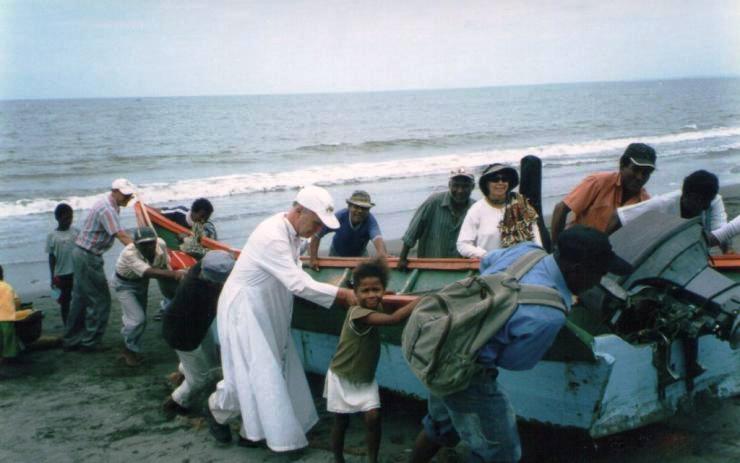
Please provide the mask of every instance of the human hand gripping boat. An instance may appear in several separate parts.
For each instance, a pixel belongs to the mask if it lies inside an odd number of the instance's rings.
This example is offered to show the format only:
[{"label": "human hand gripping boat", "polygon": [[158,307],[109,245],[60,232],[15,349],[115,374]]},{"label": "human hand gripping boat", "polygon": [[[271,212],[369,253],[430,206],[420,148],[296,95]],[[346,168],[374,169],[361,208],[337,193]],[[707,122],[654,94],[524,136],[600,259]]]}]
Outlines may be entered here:
[{"label": "human hand gripping boat", "polygon": [[[740,350],[734,349],[740,340],[740,254],[710,257],[698,219],[687,220],[648,213],[610,236],[614,251],[633,265],[634,271],[625,277],[605,276],[600,285],[582,295],[569,314],[567,322],[543,360],[528,371],[500,371],[499,381],[505,388],[520,419],[581,430],[596,438],[636,428],[672,416],[680,403],[703,393],[725,398],[740,393]],[[389,258],[389,265],[393,270],[383,305],[397,306],[478,272],[479,261],[472,259],[410,259],[409,272],[396,271],[397,259]],[[311,303],[298,299],[293,310],[293,337],[306,370],[324,375],[335,350],[345,313],[342,308],[333,308],[318,317]],[[376,377],[380,386],[406,395],[424,398],[428,393],[406,365],[399,347],[403,325],[381,331],[383,345]],[[305,259],[304,268],[316,280],[347,286],[357,258],[319,259],[320,270],[314,271]],[[136,212],[140,225],[151,223],[172,249],[178,248],[177,234],[189,232],[152,209],[137,203]],[[237,249],[204,237],[203,246],[238,253]]]}]

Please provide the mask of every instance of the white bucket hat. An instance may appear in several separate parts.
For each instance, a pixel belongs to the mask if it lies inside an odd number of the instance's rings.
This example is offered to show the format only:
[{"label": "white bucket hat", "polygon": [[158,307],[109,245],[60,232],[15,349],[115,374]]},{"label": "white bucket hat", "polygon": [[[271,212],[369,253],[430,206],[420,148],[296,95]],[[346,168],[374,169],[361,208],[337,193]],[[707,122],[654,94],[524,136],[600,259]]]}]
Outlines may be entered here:
[{"label": "white bucket hat", "polygon": [[339,223],[334,213],[334,205],[332,197],[326,189],[315,186],[307,186],[299,191],[295,199],[295,202],[317,214],[322,223],[331,229],[335,229],[339,228]]}]

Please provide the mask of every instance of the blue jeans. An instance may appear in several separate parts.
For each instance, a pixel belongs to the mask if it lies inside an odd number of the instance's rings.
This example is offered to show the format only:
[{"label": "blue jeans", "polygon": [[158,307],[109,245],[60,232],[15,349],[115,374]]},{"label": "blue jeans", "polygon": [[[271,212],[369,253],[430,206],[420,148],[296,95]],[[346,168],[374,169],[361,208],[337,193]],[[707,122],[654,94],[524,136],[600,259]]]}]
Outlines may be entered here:
[{"label": "blue jeans", "polygon": [[471,452],[468,462],[517,462],[521,457],[521,448],[516,423],[516,415],[506,395],[499,389],[496,379],[498,370],[487,370],[474,377],[467,389],[456,393],[441,397],[430,394],[428,401],[428,413],[423,420],[424,431],[431,441],[443,446],[454,446],[461,440],[468,446]]}]

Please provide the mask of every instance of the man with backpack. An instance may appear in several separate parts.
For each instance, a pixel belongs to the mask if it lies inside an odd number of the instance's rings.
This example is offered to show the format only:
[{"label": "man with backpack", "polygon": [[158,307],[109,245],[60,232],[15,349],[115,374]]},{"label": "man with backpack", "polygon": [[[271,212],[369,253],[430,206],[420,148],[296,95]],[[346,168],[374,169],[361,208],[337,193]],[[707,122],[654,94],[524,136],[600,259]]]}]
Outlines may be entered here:
[{"label": "man with backpack", "polygon": [[[565,322],[572,303],[572,297],[596,285],[606,273],[626,274],[631,271],[630,265],[615,254],[605,234],[592,228],[577,225],[562,232],[558,238],[558,248],[555,254],[548,255],[534,243],[527,242],[508,248],[491,251],[481,260],[481,276],[467,279],[444,288],[440,293],[420,303],[408,323],[403,336],[403,350],[412,370],[430,390],[427,415],[423,418],[423,429],[417,438],[411,461],[417,463],[430,461],[442,446],[454,446],[462,439],[472,452],[469,461],[482,462],[516,462],[522,457],[516,425],[516,415],[507,397],[496,381],[498,369],[525,370],[533,368],[550,347]],[[464,325],[459,320],[467,317],[450,317],[450,326],[434,351],[426,349],[425,334],[435,329],[433,323],[441,318],[433,312],[440,306],[449,313],[462,311],[480,319],[480,323]],[[477,297],[478,304],[469,303]],[[425,356],[425,349],[433,354]],[[459,329],[466,326],[469,332]]]}]

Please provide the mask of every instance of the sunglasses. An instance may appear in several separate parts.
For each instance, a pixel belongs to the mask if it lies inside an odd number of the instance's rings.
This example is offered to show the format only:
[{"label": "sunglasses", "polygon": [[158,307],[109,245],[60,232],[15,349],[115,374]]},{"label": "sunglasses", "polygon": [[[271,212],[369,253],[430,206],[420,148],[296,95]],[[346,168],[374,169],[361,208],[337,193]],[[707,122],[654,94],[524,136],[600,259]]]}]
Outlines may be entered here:
[{"label": "sunglasses", "polygon": [[508,183],[509,181],[508,177],[504,175],[498,174],[496,174],[489,177],[488,176],[488,181],[491,182],[497,183],[501,182],[505,182]]}]

